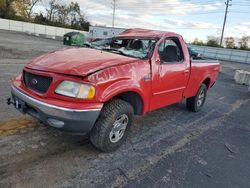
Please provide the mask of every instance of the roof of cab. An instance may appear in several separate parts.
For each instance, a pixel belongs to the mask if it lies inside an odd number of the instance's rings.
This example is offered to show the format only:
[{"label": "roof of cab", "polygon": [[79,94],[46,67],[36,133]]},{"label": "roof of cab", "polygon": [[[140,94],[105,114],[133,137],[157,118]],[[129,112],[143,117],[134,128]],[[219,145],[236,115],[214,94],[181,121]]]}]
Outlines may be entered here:
[{"label": "roof of cab", "polygon": [[123,38],[128,37],[128,38],[132,37],[145,38],[160,38],[165,35],[167,34],[178,35],[178,34],[171,32],[155,30],[151,30],[145,29],[136,28],[134,29],[128,29],[119,34],[116,38]]}]

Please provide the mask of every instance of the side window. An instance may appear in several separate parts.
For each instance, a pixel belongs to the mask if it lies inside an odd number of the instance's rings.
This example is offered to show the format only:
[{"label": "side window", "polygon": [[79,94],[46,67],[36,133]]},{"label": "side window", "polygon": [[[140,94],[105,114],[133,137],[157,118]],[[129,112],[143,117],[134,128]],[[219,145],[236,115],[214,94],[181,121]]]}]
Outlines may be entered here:
[{"label": "side window", "polygon": [[172,37],[174,38],[166,38],[160,45],[158,49],[159,55],[162,63],[168,64],[177,63],[182,63],[184,59],[183,53],[182,50],[181,45],[178,38]]},{"label": "side window", "polygon": [[118,40],[116,39],[112,41],[110,45],[111,47],[116,48],[121,48],[123,43],[123,40]]}]

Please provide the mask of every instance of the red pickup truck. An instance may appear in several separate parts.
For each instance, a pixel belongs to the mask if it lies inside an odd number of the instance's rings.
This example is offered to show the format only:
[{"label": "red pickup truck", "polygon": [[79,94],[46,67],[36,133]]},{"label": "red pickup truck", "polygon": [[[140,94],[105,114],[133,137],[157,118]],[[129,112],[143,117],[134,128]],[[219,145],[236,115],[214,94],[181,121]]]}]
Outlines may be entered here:
[{"label": "red pickup truck", "polygon": [[94,146],[103,151],[112,151],[119,147],[126,137],[132,122],[133,115],[142,115],[148,112],[186,99],[187,109],[195,112],[201,110],[206,98],[207,92],[214,84],[217,78],[219,70],[219,63],[202,60],[192,61],[189,56],[188,49],[182,37],[176,33],[141,29],[129,29],[114,38],[110,44],[90,44],[85,47],[66,49],[43,55],[28,62],[24,67],[22,74],[12,79],[11,86],[12,97],[8,100],[8,104],[13,103],[17,109],[38,119],[45,124],[68,132],[84,134],[89,133],[90,139]]}]

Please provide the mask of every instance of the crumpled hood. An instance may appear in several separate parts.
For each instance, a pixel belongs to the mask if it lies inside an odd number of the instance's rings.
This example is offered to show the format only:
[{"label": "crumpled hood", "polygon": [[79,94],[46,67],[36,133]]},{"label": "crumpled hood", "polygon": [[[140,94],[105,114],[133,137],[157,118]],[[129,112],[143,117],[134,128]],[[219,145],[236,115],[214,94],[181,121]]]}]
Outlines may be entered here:
[{"label": "crumpled hood", "polygon": [[58,73],[65,74],[80,76],[84,76],[96,71],[109,67],[119,65],[131,63],[138,61],[138,59],[124,56],[117,54],[112,53],[94,49],[86,48],[71,48],[73,49],[68,49],[54,52],[41,56],[30,61],[25,65],[26,68],[38,70],[42,71]]}]

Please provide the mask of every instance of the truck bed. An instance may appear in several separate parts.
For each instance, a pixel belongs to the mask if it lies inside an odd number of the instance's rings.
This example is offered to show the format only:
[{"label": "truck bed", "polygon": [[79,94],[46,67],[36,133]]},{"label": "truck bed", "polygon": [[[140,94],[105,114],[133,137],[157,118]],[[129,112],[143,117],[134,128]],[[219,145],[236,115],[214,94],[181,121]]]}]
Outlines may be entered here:
[{"label": "truck bed", "polygon": [[201,59],[199,60],[192,60],[191,65],[191,72],[188,84],[184,95],[187,97],[194,96],[197,91],[198,86],[202,85],[201,84],[200,82],[205,80],[208,78],[209,78],[209,82],[210,88],[214,84],[218,76],[218,73],[220,68],[220,64],[218,60],[215,60]]}]

